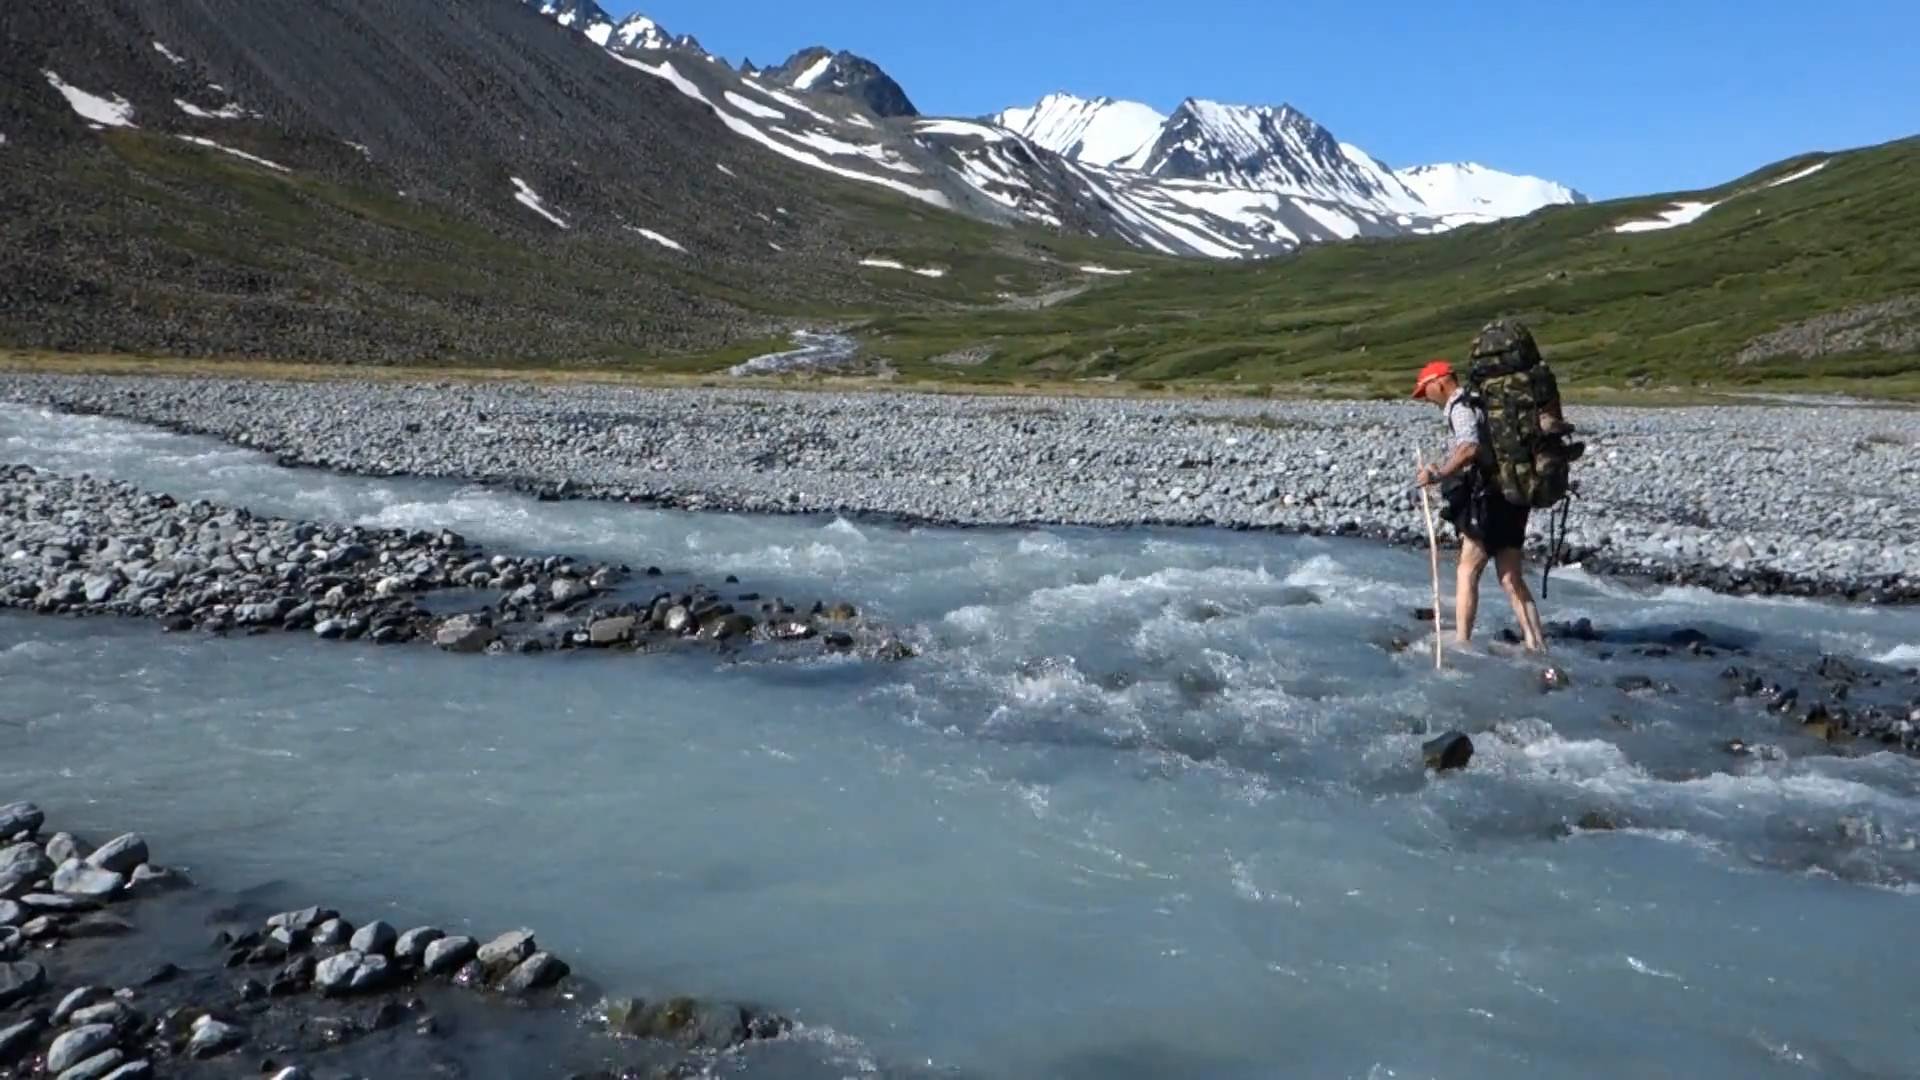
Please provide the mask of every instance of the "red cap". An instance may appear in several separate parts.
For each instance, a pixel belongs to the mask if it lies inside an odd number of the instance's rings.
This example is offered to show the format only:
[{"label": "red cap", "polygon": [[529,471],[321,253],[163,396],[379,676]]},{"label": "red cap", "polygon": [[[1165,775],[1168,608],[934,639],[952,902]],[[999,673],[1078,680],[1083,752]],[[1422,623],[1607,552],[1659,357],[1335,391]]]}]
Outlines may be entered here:
[{"label": "red cap", "polygon": [[1437,359],[1427,364],[1420,372],[1412,397],[1418,399],[1422,397],[1429,384],[1436,380],[1451,376],[1455,373],[1450,363],[1443,359]]}]

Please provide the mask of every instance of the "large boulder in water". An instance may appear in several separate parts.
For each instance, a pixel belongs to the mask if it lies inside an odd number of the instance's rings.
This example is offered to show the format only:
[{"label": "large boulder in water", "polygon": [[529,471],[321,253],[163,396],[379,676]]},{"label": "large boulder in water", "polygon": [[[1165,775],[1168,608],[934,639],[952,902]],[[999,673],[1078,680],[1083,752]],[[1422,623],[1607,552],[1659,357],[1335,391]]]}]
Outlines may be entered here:
[{"label": "large boulder in water", "polygon": [[1466,768],[1474,753],[1473,743],[1466,734],[1455,731],[1444,734],[1423,744],[1423,754],[1427,767],[1439,772],[1445,772]]},{"label": "large boulder in water", "polygon": [[438,647],[449,652],[473,654],[483,652],[498,636],[498,631],[481,616],[469,614],[456,616],[445,621],[435,633],[435,642]]}]

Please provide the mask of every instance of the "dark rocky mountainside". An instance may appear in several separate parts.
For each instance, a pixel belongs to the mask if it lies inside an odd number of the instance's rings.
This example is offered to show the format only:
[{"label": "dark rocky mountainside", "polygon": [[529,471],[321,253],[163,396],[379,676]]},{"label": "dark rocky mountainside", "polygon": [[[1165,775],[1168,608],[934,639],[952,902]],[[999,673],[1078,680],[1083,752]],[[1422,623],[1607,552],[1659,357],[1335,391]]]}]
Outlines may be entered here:
[{"label": "dark rocky mountainside", "polygon": [[[773,334],[795,312],[957,297],[955,284],[906,275],[876,291],[859,260],[892,241],[948,242],[956,223],[786,161],[732,135],[710,110],[600,47],[587,34],[516,0],[402,6],[373,0],[205,0],[165,5],[124,0],[13,0],[0,8],[0,228],[0,344],[69,350],[367,361],[628,361]],[[605,15],[584,2],[571,22]]]},{"label": "dark rocky mountainside", "polygon": [[776,68],[767,69],[763,74],[770,81],[800,90],[838,94],[858,101],[879,117],[914,117],[920,115],[902,87],[877,64],[865,58],[843,51],[837,53],[822,47],[813,47],[801,51]]}]

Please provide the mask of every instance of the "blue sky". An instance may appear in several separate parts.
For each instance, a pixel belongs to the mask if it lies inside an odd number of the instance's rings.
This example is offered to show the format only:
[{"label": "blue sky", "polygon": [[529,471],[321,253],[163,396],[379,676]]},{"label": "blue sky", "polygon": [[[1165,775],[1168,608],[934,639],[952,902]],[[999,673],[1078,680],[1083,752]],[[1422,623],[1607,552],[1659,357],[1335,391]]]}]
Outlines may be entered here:
[{"label": "blue sky", "polygon": [[1186,0],[1177,4],[1122,0],[827,0],[651,0],[638,4],[601,1],[614,14],[642,10],[674,33],[692,33],[717,54],[770,65],[805,45],[822,44],[866,55],[888,69],[927,114],[978,115],[1059,90],[1140,100],[1168,112],[1187,95],[1243,103],[1293,103],[1346,140],[1397,166],[1464,159],[1561,180],[1600,198],[1710,186],[1797,152],[1870,144],[1920,132],[1920,0],[1618,0],[1573,4],[1542,0],[1376,0],[1364,5],[1311,0]]}]

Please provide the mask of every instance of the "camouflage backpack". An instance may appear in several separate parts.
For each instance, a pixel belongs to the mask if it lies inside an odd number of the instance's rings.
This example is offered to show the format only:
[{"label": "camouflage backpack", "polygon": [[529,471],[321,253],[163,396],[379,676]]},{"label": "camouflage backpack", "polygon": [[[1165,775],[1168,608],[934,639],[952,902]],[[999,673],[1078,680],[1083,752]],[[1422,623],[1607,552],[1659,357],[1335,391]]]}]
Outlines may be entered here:
[{"label": "camouflage backpack", "polygon": [[1585,447],[1565,441],[1572,428],[1559,419],[1560,397],[1555,376],[1542,358],[1529,329],[1516,319],[1500,319],[1486,326],[1472,343],[1467,386],[1481,404],[1485,434],[1492,458],[1489,474],[1503,496],[1515,506],[1538,508],[1556,507],[1571,494],[1570,463],[1580,456]]}]

